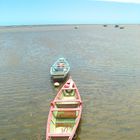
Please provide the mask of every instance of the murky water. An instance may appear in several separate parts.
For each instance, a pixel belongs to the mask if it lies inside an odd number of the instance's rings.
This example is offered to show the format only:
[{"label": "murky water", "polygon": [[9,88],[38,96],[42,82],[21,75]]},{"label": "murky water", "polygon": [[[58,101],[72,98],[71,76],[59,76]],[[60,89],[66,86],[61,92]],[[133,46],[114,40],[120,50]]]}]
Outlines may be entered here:
[{"label": "murky water", "polygon": [[25,27],[1,28],[0,31],[0,140],[45,140],[45,134],[46,124],[49,108],[50,101],[55,97],[58,89],[55,89],[52,84],[50,79],[49,70],[52,63],[61,56],[66,57],[70,63],[71,69],[70,73],[73,79],[76,83],[79,89],[83,102],[83,112],[77,140],[140,140],[140,38],[140,25],[124,25],[125,29],[114,28],[113,24],[106,27],[100,25],[80,25],[76,30],[72,24],[71,26],[57,26]]}]

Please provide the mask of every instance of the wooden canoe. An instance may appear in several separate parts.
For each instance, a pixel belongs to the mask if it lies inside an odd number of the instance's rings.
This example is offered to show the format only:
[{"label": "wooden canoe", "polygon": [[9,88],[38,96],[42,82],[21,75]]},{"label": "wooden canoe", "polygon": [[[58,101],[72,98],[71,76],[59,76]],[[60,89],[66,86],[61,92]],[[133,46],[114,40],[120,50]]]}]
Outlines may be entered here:
[{"label": "wooden canoe", "polygon": [[68,61],[64,58],[63,57],[59,58],[51,67],[50,70],[50,74],[53,80],[58,81],[63,81],[67,76],[70,70],[70,67]]},{"label": "wooden canoe", "polygon": [[78,90],[74,81],[70,78],[63,86],[57,94],[55,98],[51,103],[50,110],[48,117],[48,119],[46,131],[46,140],[72,140],[79,124],[81,118],[82,108],[82,101]]}]

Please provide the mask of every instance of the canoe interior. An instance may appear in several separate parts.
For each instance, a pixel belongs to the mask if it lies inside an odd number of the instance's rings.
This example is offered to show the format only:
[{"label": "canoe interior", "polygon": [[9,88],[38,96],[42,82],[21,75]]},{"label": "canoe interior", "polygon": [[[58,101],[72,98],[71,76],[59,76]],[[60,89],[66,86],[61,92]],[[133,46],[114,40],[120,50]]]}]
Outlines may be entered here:
[{"label": "canoe interior", "polygon": [[54,75],[63,75],[69,71],[70,67],[68,63],[65,59],[66,58],[59,58],[56,62],[51,68],[51,74]]},{"label": "canoe interior", "polygon": [[53,66],[52,69],[52,71],[56,73],[60,73],[61,74],[62,72],[62,75],[64,71],[65,72],[70,68],[68,67],[61,67]]},{"label": "canoe interior", "polygon": [[74,100],[78,98],[76,93],[76,89],[63,89],[60,96],[59,95],[58,99],[63,100]]},{"label": "canoe interior", "polygon": [[58,138],[50,138],[50,140],[68,140],[69,137],[60,137]]},{"label": "canoe interior", "polygon": [[69,137],[67,136],[65,137],[60,137],[54,138],[56,137],[51,137],[50,140],[68,140]]},{"label": "canoe interior", "polygon": [[50,133],[53,134],[68,134],[66,133],[70,134],[72,132],[73,128],[74,127],[76,123],[76,118],[78,117],[79,111],[77,110],[73,110],[75,111],[54,111],[52,112],[52,116],[50,124]]},{"label": "canoe interior", "polygon": [[[76,92],[76,89],[63,89],[59,97],[58,96],[59,102],[56,102],[56,107],[61,108],[74,108],[78,107],[79,103],[74,100],[78,99]],[[72,100],[72,102],[65,102],[65,100],[69,101],[67,100]]]}]

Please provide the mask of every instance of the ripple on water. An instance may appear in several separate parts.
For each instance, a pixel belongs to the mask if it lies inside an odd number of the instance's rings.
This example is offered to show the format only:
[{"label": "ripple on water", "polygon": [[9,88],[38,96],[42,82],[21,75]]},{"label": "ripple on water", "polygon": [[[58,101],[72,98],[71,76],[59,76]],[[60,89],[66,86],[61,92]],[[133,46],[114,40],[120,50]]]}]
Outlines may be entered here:
[{"label": "ripple on water", "polygon": [[126,140],[130,139],[139,140],[140,135],[139,131],[140,125],[140,93],[139,85],[140,81],[140,60],[140,54],[139,56],[140,48],[139,46],[140,42],[138,36],[140,36],[139,27],[133,26],[128,26],[123,30],[118,30],[110,25],[106,29],[99,25],[90,25],[80,26],[77,30],[73,30],[73,26],[60,26],[24,28],[25,27],[11,29],[0,32],[0,113],[0,130],[1,140],[16,140],[38,140],[45,139],[45,135],[46,123],[49,110],[50,101],[54,98],[58,90],[54,88],[51,82],[49,71],[51,65],[57,58],[63,56],[67,58],[71,66],[71,74],[79,89],[83,102],[83,110],[81,122],[79,128],[77,140]]}]

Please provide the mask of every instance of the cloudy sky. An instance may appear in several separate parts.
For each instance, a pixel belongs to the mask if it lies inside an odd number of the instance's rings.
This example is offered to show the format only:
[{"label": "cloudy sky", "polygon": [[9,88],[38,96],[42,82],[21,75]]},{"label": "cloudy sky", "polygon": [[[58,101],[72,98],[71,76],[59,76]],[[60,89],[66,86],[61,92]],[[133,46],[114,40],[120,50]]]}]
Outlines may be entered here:
[{"label": "cloudy sky", "polygon": [[140,0],[0,0],[0,24],[1,26],[10,25],[24,25],[45,24],[103,24],[107,23],[111,24],[125,24],[123,23],[129,24],[140,23]]}]

